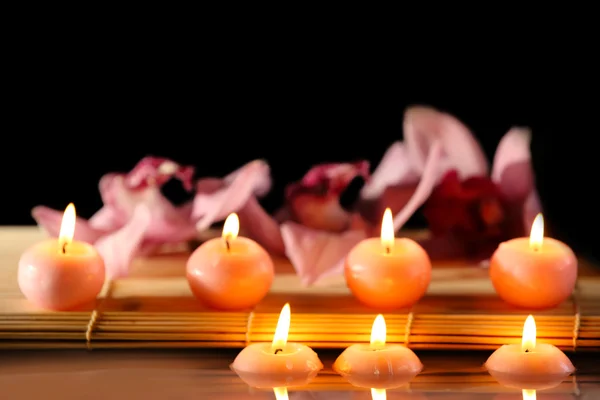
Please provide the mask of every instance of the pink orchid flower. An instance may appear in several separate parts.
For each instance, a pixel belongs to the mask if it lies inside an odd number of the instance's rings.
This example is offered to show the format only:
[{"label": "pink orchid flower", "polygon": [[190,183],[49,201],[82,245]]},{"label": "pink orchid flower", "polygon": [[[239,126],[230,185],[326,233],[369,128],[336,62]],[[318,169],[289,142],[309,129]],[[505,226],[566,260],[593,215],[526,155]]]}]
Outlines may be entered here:
[{"label": "pink orchid flower", "polygon": [[[396,231],[400,230],[412,215],[427,201],[433,191],[450,171],[454,171],[461,181],[476,177],[488,177],[489,167],[481,147],[466,126],[452,116],[427,107],[413,107],[406,110],[404,122],[404,141],[395,143],[389,148],[381,162],[363,188],[359,202],[362,218],[353,216],[352,220],[356,222],[347,226],[348,230],[333,232],[292,222],[283,222],[281,229],[286,253],[304,284],[310,285],[327,276],[341,274],[343,270],[343,261],[348,251],[361,240],[377,232],[385,207],[390,207],[394,213],[394,227]],[[496,153],[491,178],[498,186],[504,197],[519,213],[523,226],[529,227],[535,215],[539,210],[539,203],[533,182],[529,145],[530,135],[528,130],[514,127],[502,139]],[[309,209],[315,204],[304,204]],[[448,245],[446,241],[435,245]]]},{"label": "pink orchid flower", "polygon": [[348,253],[358,242],[366,237],[365,227],[358,213],[346,210],[339,204],[342,194],[353,180],[358,177],[368,180],[370,176],[368,161],[361,161],[354,163],[326,164],[318,165],[309,170],[300,182],[289,185],[286,191],[287,206],[289,218],[282,222],[280,229],[286,255],[296,270],[303,284],[308,286],[323,278],[340,273],[339,262],[339,255]]},{"label": "pink orchid flower", "polygon": [[[363,189],[363,199],[377,199],[370,207],[382,212],[385,207],[390,207],[396,212],[394,220],[395,229],[399,230],[418,209],[425,204],[425,216],[429,217],[430,227],[435,228],[435,223],[432,219],[435,200],[446,204],[458,198],[450,195],[440,199],[441,190],[448,187],[446,178],[466,185],[461,196],[468,195],[464,191],[475,188],[480,192],[480,199],[472,193],[468,194],[474,200],[473,204],[481,208],[479,222],[486,224],[476,234],[483,234],[503,224],[504,232],[495,232],[496,239],[513,237],[527,232],[541,207],[535,187],[530,150],[531,132],[525,128],[512,128],[502,138],[496,150],[491,174],[482,149],[468,128],[452,116],[427,107],[414,107],[407,110],[404,123],[404,141],[393,144],[374,173],[373,178]],[[484,250],[480,255],[485,255],[485,249],[470,249],[475,242],[470,243],[465,235],[457,235],[449,229],[442,235],[438,234],[423,244],[432,256],[443,258],[470,255],[476,256],[477,250]],[[490,199],[493,192],[503,207],[501,217],[492,217],[494,204]],[[439,212],[458,214],[458,210],[446,209]],[[486,243],[493,248],[497,245],[498,240]],[[463,223],[464,219],[454,226]]]},{"label": "pink orchid flower", "polygon": [[[241,228],[245,230],[244,234],[256,240],[274,254],[287,255],[298,271],[309,271],[313,265],[331,265],[335,260],[320,259],[317,263],[306,256],[312,254],[318,256],[329,249],[327,240],[329,231],[340,233],[335,238],[343,238],[341,245],[338,240],[329,244],[337,249],[332,254],[345,253],[361,238],[365,237],[362,229],[345,232],[356,224],[357,214],[346,211],[341,207],[339,201],[342,193],[353,179],[360,175],[367,180],[369,173],[369,164],[365,161],[353,163],[319,165],[311,169],[300,182],[289,185],[286,191],[288,202],[287,207],[278,213],[278,218],[268,215],[256,199],[265,194],[271,185],[270,170],[267,164],[261,160],[256,160],[245,165],[224,178],[206,178],[198,181],[196,187],[197,192],[194,202],[193,218],[198,219],[198,229],[203,230],[215,223],[223,220],[232,212],[238,213]],[[313,283],[308,274],[299,273],[306,284]]]},{"label": "pink orchid flower", "polygon": [[[110,173],[102,177],[99,186],[104,206],[88,220],[78,217],[76,223],[74,239],[84,241],[93,244],[104,258],[108,277],[113,278],[127,275],[129,264],[135,255],[149,252],[164,243],[177,243],[189,240],[196,236],[196,230],[191,218],[191,203],[177,208],[163,196],[160,189],[167,181],[174,177],[181,180],[186,189],[192,189],[193,167],[181,166],[168,159],[152,157],[146,157],[137,164],[132,171],[126,174]],[[40,227],[53,237],[58,237],[63,211],[54,210],[44,206],[37,206],[32,211],[32,216]]]},{"label": "pink orchid flower", "polygon": [[256,199],[263,196],[269,191],[271,185],[270,168],[264,160],[255,160],[250,162],[223,178],[202,178],[196,184],[196,193],[193,203],[192,218],[197,221],[196,227],[200,231],[207,229],[214,223],[222,221],[231,213],[237,213],[240,221],[240,232],[253,238],[273,253],[283,254],[284,247],[279,230],[279,224],[270,216],[266,212]]}]

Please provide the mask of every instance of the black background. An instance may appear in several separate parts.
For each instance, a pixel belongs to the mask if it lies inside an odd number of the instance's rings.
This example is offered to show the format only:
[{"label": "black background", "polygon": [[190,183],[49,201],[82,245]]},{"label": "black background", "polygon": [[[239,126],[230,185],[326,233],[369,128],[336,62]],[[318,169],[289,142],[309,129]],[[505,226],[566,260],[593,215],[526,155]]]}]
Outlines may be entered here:
[{"label": "black background", "polygon": [[[74,201],[80,216],[90,217],[101,205],[96,183],[105,172],[130,170],[144,155],[164,156],[197,167],[197,176],[222,176],[254,158],[264,158],[270,163],[275,185],[263,204],[272,211],[282,203],[285,184],[298,179],[316,162],[368,159],[374,168],[389,145],[402,137],[402,120],[405,107],[414,104],[430,105],[454,114],[471,128],[491,160],[499,139],[514,125],[530,126],[533,131],[532,151],[538,186],[553,235],[568,242],[579,252],[596,256],[597,123],[595,80],[587,71],[526,70],[513,62],[486,69],[479,64],[423,69],[418,73],[383,68],[387,63],[374,59],[366,68],[350,59],[327,62],[318,55],[301,59],[289,53],[284,57],[265,58],[250,49],[221,58],[217,56],[159,53],[147,46],[143,55],[133,47],[99,53],[88,49],[58,51],[44,48],[15,64],[14,89],[8,97],[1,161],[4,177],[0,223],[6,225],[34,224],[29,211],[38,203],[59,209]],[[177,203],[186,200],[182,190],[169,184],[166,194]]]}]

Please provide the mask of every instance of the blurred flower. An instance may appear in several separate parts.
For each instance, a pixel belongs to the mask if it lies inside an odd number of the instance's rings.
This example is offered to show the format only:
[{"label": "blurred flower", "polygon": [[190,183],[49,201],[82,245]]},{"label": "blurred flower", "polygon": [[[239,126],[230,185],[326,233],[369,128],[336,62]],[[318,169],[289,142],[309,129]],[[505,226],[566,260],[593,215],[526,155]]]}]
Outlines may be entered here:
[{"label": "blurred flower", "polygon": [[500,189],[489,177],[470,177],[463,181],[458,178],[458,174],[454,170],[447,173],[440,184],[435,188],[424,206],[423,213],[427,220],[430,231],[435,236],[453,235],[457,239],[468,245],[467,250],[471,254],[487,250],[510,237],[507,225],[509,215],[506,202]]},{"label": "blurred flower", "polygon": [[[127,276],[129,264],[135,255],[148,252],[165,243],[176,243],[192,239],[196,234],[195,228],[190,218],[191,205],[176,207],[163,196],[160,190],[165,183],[174,177],[179,178],[187,189],[191,188],[194,168],[180,165],[168,159],[153,157],[145,157],[128,173],[110,173],[103,176],[100,181],[99,188],[104,206],[88,220],[77,218],[74,239],[94,244],[104,259],[109,277]],[[54,210],[44,206],[37,206],[32,211],[33,219],[50,235],[56,238],[59,234],[63,211]]]},{"label": "blurred flower", "polygon": [[352,213],[345,210],[340,204],[341,196],[355,178],[360,177],[366,180],[369,178],[369,164],[366,160],[354,163],[324,164],[318,165],[309,170],[301,181],[289,185],[286,190],[286,198],[292,220],[307,227],[326,231],[341,232],[349,228],[352,222]]},{"label": "blurred flower", "polygon": [[263,160],[255,160],[248,163],[222,178],[202,178],[196,182],[196,193],[193,203],[192,218],[196,221],[196,228],[200,231],[207,229],[214,223],[225,220],[230,213],[238,213],[241,230],[261,244],[274,254],[284,254],[284,247],[279,229],[279,224],[262,208],[257,199],[265,195],[271,187],[270,166]]},{"label": "blurred flower", "polygon": [[501,140],[495,155],[491,176],[488,163],[480,146],[467,127],[453,116],[428,107],[415,106],[406,110],[404,121],[404,141],[392,144],[362,189],[357,206],[361,216],[338,211],[334,194],[330,203],[326,194],[314,194],[305,201],[297,194],[289,203],[304,212],[291,212],[294,222],[283,222],[281,228],[286,253],[304,284],[312,284],[327,276],[343,273],[343,260],[349,250],[364,237],[377,235],[385,207],[390,207],[394,214],[394,228],[398,232],[416,211],[430,200],[425,209],[434,234],[434,238],[421,242],[433,258],[479,256],[496,246],[499,241],[522,234],[531,224],[540,207],[535,187],[530,157],[530,131],[523,128],[512,128]]}]

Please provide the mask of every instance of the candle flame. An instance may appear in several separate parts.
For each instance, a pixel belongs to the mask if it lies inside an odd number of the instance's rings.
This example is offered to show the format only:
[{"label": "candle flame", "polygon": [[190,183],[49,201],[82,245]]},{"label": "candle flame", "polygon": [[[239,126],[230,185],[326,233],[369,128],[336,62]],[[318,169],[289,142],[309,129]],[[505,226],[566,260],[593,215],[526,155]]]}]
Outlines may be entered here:
[{"label": "candle flame", "polygon": [[277,388],[273,388],[273,391],[277,400],[289,400],[287,388],[285,387],[275,387]]},{"label": "candle flame", "polygon": [[394,231],[393,218],[392,213],[390,208],[386,208],[383,217],[381,229],[381,243],[384,248],[386,252],[390,252],[393,247],[395,238],[394,235]]},{"label": "candle flame", "polygon": [[536,344],[536,324],[533,316],[529,315],[524,323],[522,341],[522,350],[526,352],[530,352],[535,350]]},{"label": "candle flame", "polygon": [[272,350],[276,352],[284,349],[287,343],[291,319],[291,312],[289,303],[286,303],[282,309],[278,321],[274,335],[272,343]]},{"label": "candle flame", "polygon": [[383,315],[379,314],[375,319],[373,323],[371,332],[370,345],[372,349],[380,349],[384,347],[386,342],[386,323]]},{"label": "candle flame", "polygon": [[535,218],[532,224],[530,235],[530,248],[534,250],[538,250],[542,247],[543,243],[544,235],[544,221],[543,216],[540,212]]},{"label": "candle flame", "polygon": [[222,238],[226,240],[233,240],[237,238],[239,231],[239,219],[237,213],[231,213],[225,221],[223,228],[222,234]]},{"label": "candle flame", "polygon": [[371,388],[371,394],[372,400],[387,400],[386,389],[379,389]]},{"label": "candle flame", "polygon": [[523,400],[536,400],[536,390],[524,389],[522,389],[522,394]]},{"label": "candle flame", "polygon": [[64,212],[61,224],[59,235],[59,251],[65,254],[66,246],[72,243],[74,235],[76,219],[76,212],[74,204],[70,203],[66,208]]}]

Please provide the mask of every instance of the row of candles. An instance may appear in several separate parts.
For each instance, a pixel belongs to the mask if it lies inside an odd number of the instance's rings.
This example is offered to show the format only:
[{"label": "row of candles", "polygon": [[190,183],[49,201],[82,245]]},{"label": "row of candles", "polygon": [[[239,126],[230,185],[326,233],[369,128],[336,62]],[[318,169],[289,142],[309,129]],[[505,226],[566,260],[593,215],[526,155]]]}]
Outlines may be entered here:
[{"label": "row of candles", "polygon": [[[280,314],[273,338],[272,343],[256,343],[248,345],[237,356],[231,366],[241,379],[253,387],[273,389],[278,400],[287,398],[287,387],[302,386],[308,384],[324,367],[316,352],[306,345],[287,341],[291,320],[291,312],[289,304],[285,304]],[[386,390],[405,385],[423,370],[423,365],[418,356],[405,345],[386,343],[386,321],[380,313],[374,320],[371,331],[370,344],[360,343],[351,345],[342,352],[333,364],[332,369],[352,384],[359,387],[372,389],[372,396],[374,400],[386,399]],[[531,314],[525,320],[521,343],[502,345],[486,361],[485,368],[495,379],[507,386],[523,389],[523,398],[527,400],[535,398],[535,391],[552,387],[574,372],[574,366],[567,356],[554,345],[537,343],[535,318]]]},{"label": "row of candles", "polygon": [[[203,303],[216,309],[233,310],[252,308],[266,296],[274,279],[274,264],[268,253],[255,241],[238,235],[239,221],[236,214],[231,214],[225,222],[221,237],[207,241],[192,253],[187,263],[187,278],[192,291]],[[34,245],[23,254],[19,263],[18,280],[22,292],[33,303],[53,310],[67,310],[95,300],[104,285],[105,272],[103,259],[92,245],[73,240],[76,220],[75,208],[71,203],[65,210],[59,236]],[[572,250],[564,243],[544,236],[543,216],[539,215],[534,221],[529,238],[518,238],[502,243],[490,260],[490,278],[499,296],[511,305],[540,309],[557,306],[573,292],[577,275],[577,260]],[[390,209],[383,216],[381,237],[362,240],[345,258],[345,277],[349,289],[358,300],[371,307],[389,310],[410,306],[424,295],[431,279],[431,262],[425,250],[416,242],[407,238],[395,238]],[[272,343],[258,343],[247,346],[235,359],[231,367],[251,386],[272,387],[280,400],[288,397],[283,388],[306,383],[324,367],[316,353],[306,345],[287,342],[291,316],[290,306],[286,304],[282,309]],[[332,368],[357,386],[373,388],[373,399],[385,399],[385,389],[403,384],[421,372],[423,365],[415,353],[403,345],[386,343],[386,327],[384,317],[378,314],[373,324],[370,343],[350,345],[336,360]],[[521,345],[504,345],[492,354],[484,365],[495,378],[509,383],[535,381],[538,386],[573,373],[573,365],[562,351],[550,344],[536,344],[536,331],[534,318],[530,315],[525,322]]]},{"label": "row of candles", "polygon": [[[207,306],[222,310],[241,310],[253,308],[267,295],[273,282],[275,273],[274,263],[266,250],[253,240],[238,235],[240,227],[237,214],[233,213],[226,218],[221,237],[206,241],[193,252],[187,262],[187,279],[194,295]],[[489,274],[495,290],[502,299],[512,305],[532,309],[552,308],[560,304],[572,294],[577,278],[577,258],[569,246],[555,239],[544,237],[544,218],[540,213],[534,220],[529,238],[516,238],[500,244],[490,260]],[[348,254],[345,261],[345,280],[353,296],[364,304],[379,310],[392,310],[414,305],[426,292],[431,279],[431,261],[425,250],[415,240],[395,237],[391,210],[387,208],[383,217],[380,238],[369,238],[358,243]],[[67,310],[95,300],[104,285],[105,271],[103,259],[92,245],[73,240],[76,220],[75,206],[71,203],[65,210],[58,239],[46,240],[31,247],[22,256],[19,263],[18,280],[22,292],[33,303],[48,309]]]}]

